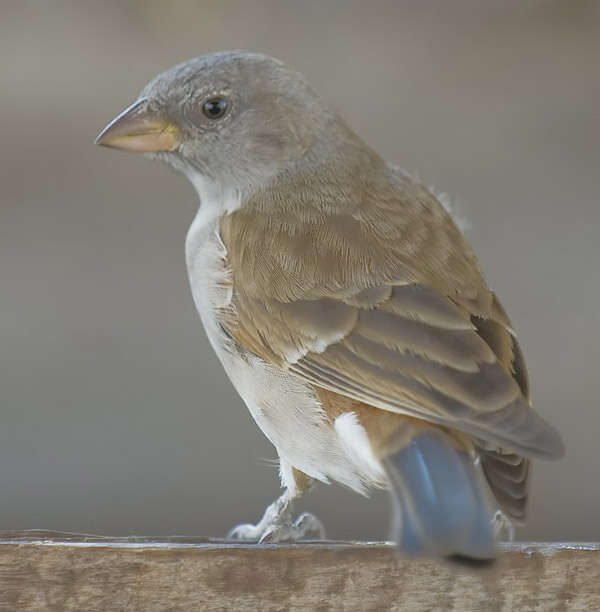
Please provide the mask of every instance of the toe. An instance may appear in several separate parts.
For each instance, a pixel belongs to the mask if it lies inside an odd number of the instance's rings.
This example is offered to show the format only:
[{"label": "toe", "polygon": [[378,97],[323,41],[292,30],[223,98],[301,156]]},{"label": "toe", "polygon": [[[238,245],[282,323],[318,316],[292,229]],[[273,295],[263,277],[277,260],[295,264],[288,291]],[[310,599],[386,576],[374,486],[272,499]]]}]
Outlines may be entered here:
[{"label": "toe", "polygon": [[313,514],[305,512],[298,517],[294,523],[294,527],[298,530],[298,538],[303,538],[310,534],[314,534],[320,539],[326,539],[324,524]]},{"label": "toe", "polygon": [[249,524],[241,524],[232,528],[227,534],[227,538],[236,540],[257,541],[261,535],[259,531],[255,525]]}]

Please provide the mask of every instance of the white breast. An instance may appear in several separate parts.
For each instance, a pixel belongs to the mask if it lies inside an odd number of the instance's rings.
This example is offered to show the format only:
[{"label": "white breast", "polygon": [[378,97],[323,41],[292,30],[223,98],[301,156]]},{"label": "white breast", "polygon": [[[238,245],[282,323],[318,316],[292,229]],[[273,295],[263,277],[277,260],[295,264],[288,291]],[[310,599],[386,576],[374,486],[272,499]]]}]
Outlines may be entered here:
[{"label": "white breast", "polygon": [[[266,363],[258,357],[235,346],[222,329],[220,321],[230,313],[232,293],[225,262],[226,250],[218,233],[218,220],[224,208],[222,204],[204,202],[188,232],[186,243],[186,259],[193,297],[210,342],[233,384],[247,406],[259,427],[276,448],[280,458],[313,478],[326,482],[330,479],[340,482],[363,494],[369,486],[383,483],[383,472],[374,468],[373,461],[356,430],[362,427],[357,422],[354,428],[336,427],[329,421],[316,395],[309,385],[296,376]],[[360,448],[356,448],[357,439],[361,442]]]}]

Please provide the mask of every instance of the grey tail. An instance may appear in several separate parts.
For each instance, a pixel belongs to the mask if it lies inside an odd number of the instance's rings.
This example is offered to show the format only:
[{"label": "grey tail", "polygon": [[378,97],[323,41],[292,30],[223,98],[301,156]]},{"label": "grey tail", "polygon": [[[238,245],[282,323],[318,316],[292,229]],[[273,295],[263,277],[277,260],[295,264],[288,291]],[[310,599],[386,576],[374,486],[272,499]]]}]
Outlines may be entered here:
[{"label": "grey tail", "polygon": [[496,551],[491,509],[488,502],[486,487],[479,468],[467,452],[459,450],[448,435],[441,430],[430,429],[415,436],[409,446],[388,456],[383,462],[390,481],[395,505],[393,536],[402,555],[413,556],[443,557],[470,566],[487,565],[494,560]]}]

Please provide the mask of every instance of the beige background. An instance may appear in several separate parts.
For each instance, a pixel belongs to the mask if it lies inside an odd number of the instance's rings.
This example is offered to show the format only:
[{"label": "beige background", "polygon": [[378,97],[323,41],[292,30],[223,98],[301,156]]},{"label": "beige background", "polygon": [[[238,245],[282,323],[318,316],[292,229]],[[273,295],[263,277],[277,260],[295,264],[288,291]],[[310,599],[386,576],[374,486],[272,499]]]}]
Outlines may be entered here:
[{"label": "beige background", "polygon": [[[530,523],[520,536],[541,539],[600,539],[600,484],[598,455],[600,374],[599,194],[600,154],[600,2],[569,0],[341,1],[55,2],[3,1],[0,5],[0,527],[57,529],[112,534],[224,534],[233,523],[258,518],[267,502],[278,494],[273,450],[254,425],[211,352],[188,293],[182,242],[197,205],[192,186],[166,168],[131,155],[106,151],[90,144],[98,130],[130,101],[153,75],[174,63],[219,48],[247,48],[275,55],[298,67],[376,150],[450,194],[471,223],[470,235],[489,278],[515,321],[530,366],[535,404],[563,433],[569,454],[561,463],[536,465]],[[300,505],[322,516],[331,537],[385,537],[389,512],[384,494],[365,500],[336,486],[321,486]]]}]

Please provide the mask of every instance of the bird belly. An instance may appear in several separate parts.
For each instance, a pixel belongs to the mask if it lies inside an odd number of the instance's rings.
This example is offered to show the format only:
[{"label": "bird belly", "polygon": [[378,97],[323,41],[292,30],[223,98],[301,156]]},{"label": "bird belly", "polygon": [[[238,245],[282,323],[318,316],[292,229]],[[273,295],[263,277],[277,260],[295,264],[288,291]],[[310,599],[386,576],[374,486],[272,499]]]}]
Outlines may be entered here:
[{"label": "bird belly", "polygon": [[228,375],[260,429],[276,448],[281,459],[311,477],[324,482],[335,480],[361,493],[366,493],[367,489],[376,484],[370,464],[351,452],[351,447],[346,442],[346,430],[337,428],[324,410],[317,396],[309,385],[297,377],[265,363],[254,355],[247,354],[241,359],[234,357],[230,353],[217,351]]},{"label": "bird belly", "polygon": [[210,342],[235,388],[245,403],[258,426],[275,447],[281,459],[311,477],[324,482],[335,480],[363,494],[372,486],[381,486],[384,480],[382,468],[374,465],[368,449],[357,452],[356,443],[359,438],[356,428],[340,427],[329,417],[313,387],[295,375],[266,362],[238,345],[225,333],[220,323],[227,314],[232,292],[228,279],[225,248],[216,230],[218,224],[202,219],[202,208],[187,234],[186,255],[191,288],[195,303]]}]

